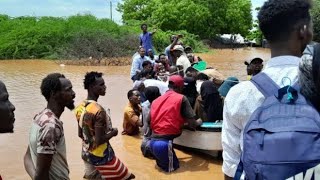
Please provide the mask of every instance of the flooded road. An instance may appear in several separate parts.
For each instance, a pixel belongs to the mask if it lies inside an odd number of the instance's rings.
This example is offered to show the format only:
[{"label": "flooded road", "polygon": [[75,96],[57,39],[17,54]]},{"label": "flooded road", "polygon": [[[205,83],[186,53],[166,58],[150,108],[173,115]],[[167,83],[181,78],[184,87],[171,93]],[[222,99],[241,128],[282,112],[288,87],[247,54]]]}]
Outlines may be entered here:
[{"label": "flooded road", "polygon": [[[130,70],[130,66],[113,67],[71,66],[67,66],[63,67],[51,61],[37,60],[12,60],[8,61],[0,61],[0,78],[7,86],[11,101],[16,107],[15,115],[16,113],[15,134],[0,134],[0,173],[4,180],[24,180],[29,178],[23,167],[23,157],[28,144],[28,134],[32,119],[36,113],[40,112],[46,105],[46,102],[40,91],[40,85],[41,81],[48,73],[57,72],[63,73],[72,82],[76,96],[76,105],[86,98],[86,92],[83,87],[83,82],[84,74],[88,71],[99,71],[104,73],[104,77],[107,85],[107,93],[105,97],[100,97],[99,101],[102,105],[111,109],[111,115],[114,127],[118,128],[120,133],[122,130],[122,122],[123,110],[127,102],[126,93],[131,87],[132,83],[129,77]],[[221,165],[222,161],[204,155],[176,150],[177,155],[180,161],[181,168],[172,174],[166,174],[159,171],[156,167],[155,161],[143,157],[140,150],[140,146],[141,138],[124,136],[119,133],[118,136],[113,138],[111,142],[117,156],[128,166],[129,170],[135,174],[138,180],[143,179],[193,179],[210,180],[222,179]],[[240,49],[238,50],[214,50],[204,54],[197,54],[203,59],[207,61],[210,66],[218,68],[226,77],[231,76],[236,76],[241,80],[245,80],[246,76],[244,61],[256,57],[269,58],[269,50],[263,49]],[[77,135],[77,125],[75,117],[67,108],[60,118],[64,123],[65,134],[67,147],[67,154],[70,171],[70,176],[72,180],[77,180],[82,179],[83,173],[83,166],[80,154],[81,142]]]}]

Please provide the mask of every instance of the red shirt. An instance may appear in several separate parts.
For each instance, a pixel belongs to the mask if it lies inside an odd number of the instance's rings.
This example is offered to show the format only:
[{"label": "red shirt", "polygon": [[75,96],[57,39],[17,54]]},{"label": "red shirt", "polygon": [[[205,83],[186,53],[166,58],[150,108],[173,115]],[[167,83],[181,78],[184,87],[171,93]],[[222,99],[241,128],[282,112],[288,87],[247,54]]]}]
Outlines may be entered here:
[{"label": "red shirt", "polygon": [[152,129],[154,133],[161,135],[176,135],[181,134],[181,129],[184,124],[185,121],[181,115],[180,111],[183,97],[184,96],[171,90],[170,90],[155,100],[153,102],[151,106],[151,129]]}]

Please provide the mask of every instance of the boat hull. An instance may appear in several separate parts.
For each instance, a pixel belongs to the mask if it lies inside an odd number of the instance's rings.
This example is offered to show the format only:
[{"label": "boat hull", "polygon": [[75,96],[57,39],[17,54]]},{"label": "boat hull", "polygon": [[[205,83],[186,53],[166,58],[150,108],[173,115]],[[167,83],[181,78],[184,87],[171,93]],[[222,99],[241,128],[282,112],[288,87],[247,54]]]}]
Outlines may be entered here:
[{"label": "boat hull", "polygon": [[184,129],[182,132],[181,136],[175,138],[173,143],[182,146],[197,149],[207,151],[222,151],[221,138],[221,132],[200,131],[192,131]]}]

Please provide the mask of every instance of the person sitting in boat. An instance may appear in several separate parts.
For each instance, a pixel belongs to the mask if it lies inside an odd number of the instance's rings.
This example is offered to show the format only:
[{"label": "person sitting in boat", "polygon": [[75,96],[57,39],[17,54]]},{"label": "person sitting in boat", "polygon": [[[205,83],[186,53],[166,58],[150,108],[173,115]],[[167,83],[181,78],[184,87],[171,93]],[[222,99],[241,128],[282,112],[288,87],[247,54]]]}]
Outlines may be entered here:
[{"label": "person sitting in boat", "polygon": [[150,57],[145,56],[145,49],[142,47],[140,47],[139,50],[139,56],[135,56],[132,62],[132,65],[130,73],[131,80],[134,82],[135,81],[139,79],[137,77],[138,75],[141,71],[143,68],[142,64],[146,61],[150,61],[150,62],[152,61],[148,58]]},{"label": "person sitting in boat", "polygon": [[217,120],[222,120],[223,105],[222,100],[219,94],[218,89],[213,82],[209,80],[202,83],[200,92],[203,106],[205,114],[206,114],[207,118],[206,120],[210,122],[214,122]]},{"label": "person sitting in boat", "polygon": [[172,145],[173,139],[181,135],[184,124],[187,123],[187,126],[193,129],[202,124],[202,120],[196,120],[195,115],[190,104],[188,100],[185,96],[181,94],[184,86],[184,81],[182,77],[178,75],[174,75],[169,77],[169,89],[166,93],[155,100],[153,102],[151,105],[150,115],[151,121],[151,128],[152,132],[151,137],[150,146],[152,154],[156,160],[157,165],[165,172],[170,172],[174,171],[179,168],[179,162]]},{"label": "person sitting in boat", "polygon": [[182,66],[170,66],[169,70],[169,74],[170,76],[173,75],[181,75],[179,76],[184,77],[184,73],[183,68]]},{"label": "person sitting in boat", "polygon": [[184,82],[183,95],[186,96],[189,102],[192,107],[193,109],[195,104],[197,96],[199,95],[196,89],[196,80],[191,77],[185,77],[184,80]]},{"label": "person sitting in boat", "polygon": [[142,125],[142,120],[140,119],[140,115],[142,110],[140,104],[140,95],[139,91],[135,90],[129,90],[127,94],[127,95],[129,102],[127,106],[126,106],[124,110],[123,125],[123,130],[122,135],[129,135],[131,136],[139,134],[139,127],[143,126]]},{"label": "person sitting in boat", "polygon": [[155,74],[152,70],[148,70],[144,72],[143,71],[141,78],[142,76],[143,83],[145,87],[154,86],[158,87],[160,91],[161,94],[165,94],[165,93],[168,89],[168,87],[166,83],[155,79]]},{"label": "person sitting in boat", "polygon": [[148,49],[147,54],[150,59],[153,63],[156,63],[158,60],[159,58],[156,54],[155,56],[152,49]]},{"label": "person sitting in boat", "polygon": [[263,60],[260,58],[255,58],[251,60],[250,61],[250,62],[245,61],[244,63],[247,67],[247,79],[250,80],[252,76],[253,76],[261,72],[263,68]]},{"label": "person sitting in boat", "polygon": [[185,53],[186,53],[189,60],[192,65],[199,62],[199,61],[203,61],[202,60],[200,57],[193,54],[193,50],[190,46],[186,46],[188,47],[185,47]]},{"label": "person sitting in boat", "polygon": [[154,70],[158,76],[159,73],[166,73],[164,72],[169,71],[170,66],[167,58],[165,54],[160,54],[159,57],[159,62],[154,65]]},{"label": "person sitting in boat", "polygon": [[152,157],[152,155],[150,147],[151,132],[150,125],[150,115],[149,115],[152,102],[161,95],[158,87],[154,86],[148,86],[150,87],[146,87],[145,92],[147,99],[147,101],[146,102],[142,104],[142,116],[143,126],[142,128],[143,138],[142,142],[141,147],[142,154],[146,157]]},{"label": "person sitting in boat", "polygon": [[[208,121],[207,118],[207,116],[204,110],[203,99],[202,101],[201,95],[199,95],[196,99],[196,101],[194,107],[194,111],[198,118],[199,118],[203,121]],[[196,78],[196,89],[198,94],[200,94],[200,92],[202,83],[209,80],[209,77],[203,73],[199,73]]]},{"label": "person sitting in boat", "polygon": [[224,99],[227,95],[230,89],[234,86],[239,83],[239,80],[235,77],[231,77],[227,78],[219,88],[218,90],[221,97]]}]

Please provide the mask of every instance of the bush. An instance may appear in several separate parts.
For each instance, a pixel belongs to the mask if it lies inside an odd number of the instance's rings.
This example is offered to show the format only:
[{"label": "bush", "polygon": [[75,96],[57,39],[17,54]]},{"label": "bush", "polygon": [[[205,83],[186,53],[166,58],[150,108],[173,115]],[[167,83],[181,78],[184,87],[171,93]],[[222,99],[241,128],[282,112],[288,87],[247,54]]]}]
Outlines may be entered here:
[{"label": "bush", "polygon": [[[31,59],[35,58],[39,59],[43,58],[58,59],[78,59],[92,57],[98,59],[105,57],[115,57],[130,56],[136,51],[139,44],[139,34],[141,33],[140,26],[141,22],[137,21],[130,21],[126,24],[121,26],[108,19],[98,19],[91,15],[81,15],[71,16],[67,18],[45,17],[35,18],[37,17],[23,17],[11,18],[5,15],[0,15],[0,59]],[[198,37],[185,31],[171,32],[164,32],[160,30],[155,34],[154,41],[154,45],[158,52],[163,52],[166,46],[170,45],[169,37],[173,34],[184,34],[183,40],[184,44],[193,47],[196,52],[205,49],[204,45],[198,41]]]}]

